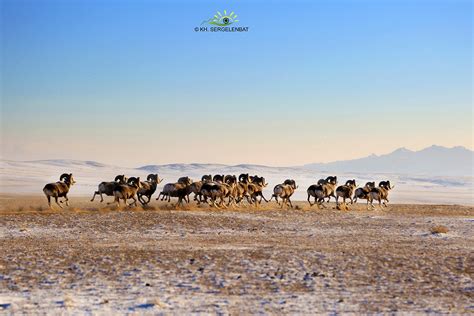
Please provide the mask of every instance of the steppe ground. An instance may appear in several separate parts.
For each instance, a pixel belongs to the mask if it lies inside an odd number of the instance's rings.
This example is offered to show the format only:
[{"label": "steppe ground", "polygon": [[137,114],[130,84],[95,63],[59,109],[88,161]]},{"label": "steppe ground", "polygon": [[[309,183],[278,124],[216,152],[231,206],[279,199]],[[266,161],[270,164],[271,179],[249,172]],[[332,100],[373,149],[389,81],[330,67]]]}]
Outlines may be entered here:
[{"label": "steppe ground", "polygon": [[[365,313],[392,312],[474,314],[474,208],[465,206],[419,205],[392,205],[383,210],[367,211],[364,204],[355,205],[351,211],[334,210],[334,204],[327,210],[310,209],[307,203],[299,202],[294,210],[280,210],[274,203],[264,204],[259,210],[250,206],[225,210],[193,205],[176,210],[170,206],[153,200],[150,207],[118,209],[77,197],[70,198],[72,206],[61,210],[48,211],[45,197],[0,195],[0,314],[18,312],[35,314],[50,313],[169,313],[173,314],[194,313]],[[430,229],[441,224],[448,229],[447,233],[433,234]]]}]

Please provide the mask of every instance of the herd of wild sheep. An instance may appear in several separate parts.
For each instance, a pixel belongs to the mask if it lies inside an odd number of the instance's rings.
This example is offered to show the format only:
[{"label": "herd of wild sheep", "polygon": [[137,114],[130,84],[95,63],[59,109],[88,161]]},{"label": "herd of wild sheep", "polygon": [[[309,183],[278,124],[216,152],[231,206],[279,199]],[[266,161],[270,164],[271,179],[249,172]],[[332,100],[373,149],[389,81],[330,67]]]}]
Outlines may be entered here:
[{"label": "herd of wild sheep", "polygon": [[[258,206],[262,201],[269,202],[274,198],[279,205],[293,207],[291,197],[298,187],[295,180],[288,179],[274,187],[272,197],[268,200],[263,196],[263,189],[268,185],[264,177],[252,176],[248,174],[241,174],[238,178],[234,175],[203,175],[200,181],[193,182],[189,177],[180,177],[176,183],[166,183],[156,199],[158,200],[170,202],[172,197],[178,199],[177,205],[190,202],[189,196],[193,193],[194,199],[198,204],[205,203],[218,208],[222,207],[235,206],[245,203]],[[346,199],[350,200],[351,204],[356,203],[358,199],[366,199],[368,209],[374,209],[373,200],[378,201],[380,208],[388,202],[388,194],[392,187],[389,181],[381,181],[377,188],[374,182],[367,182],[365,186],[357,188],[355,179],[347,180],[344,185],[337,186],[337,176],[330,176],[325,179],[321,179],[307,189],[309,206],[326,207],[324,203],[330,202],[331,196],[335,199],[337,209],[347,209]],[[103,202],[103,195],[114,196],[114,202],[120,207],[120,199],[127,205],[127,200],[134,200],[131,204],[137,206],[137,200],[144,206],[149,203],[158,186],[162,181],[157,174],[149,174],[146,181],[140,181],[140,177],[132,177],[128,178],[124,175],[117,175],[114,181],[100,183],[91,200],[92,202],[98,194]],[[46,184],[43,191],[47,198],[49,207],[51,208],[51,198],[54,198],[57,205],[62,208],[58,202],[58,198],[64,198],[67,206],[69,204],[67,195],[71,187],[75,182],[72,174],[63,173],[60,177],[60,182]],[[310,202],[313,197],[315,202]]]}]

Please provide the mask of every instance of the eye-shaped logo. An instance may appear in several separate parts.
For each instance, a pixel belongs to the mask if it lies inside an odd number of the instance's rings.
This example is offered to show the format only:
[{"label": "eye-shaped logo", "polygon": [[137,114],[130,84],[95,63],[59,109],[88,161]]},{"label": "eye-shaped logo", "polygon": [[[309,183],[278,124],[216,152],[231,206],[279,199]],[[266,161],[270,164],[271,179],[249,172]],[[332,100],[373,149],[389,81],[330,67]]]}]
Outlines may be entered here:
[{"label": "eye-shaped logo", "polygon": [[233,12],[229,13],[228,15],[226,10],[223,11],[223,16],[218,10],[217,12],[213,17],[207,20],[202,22],[201,25],[205,23],[206,23],[219,26],[226,26],[234,23],[240,21],[236,19],[237,15]]}]

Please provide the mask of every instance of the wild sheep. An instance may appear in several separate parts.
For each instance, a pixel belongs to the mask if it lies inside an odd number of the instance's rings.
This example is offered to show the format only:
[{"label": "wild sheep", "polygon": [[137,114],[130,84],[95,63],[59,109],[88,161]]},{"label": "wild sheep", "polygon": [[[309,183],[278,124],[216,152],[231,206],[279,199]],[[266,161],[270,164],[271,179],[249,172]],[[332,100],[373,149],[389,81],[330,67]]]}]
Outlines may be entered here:
[{"label": "wild sheep", "polygon": [[225,175],[214,175],[213,180],[212,178],[213,182],[223,183],[224,181]]},{"label": "wild sheep", "polygon": [[212,175],[210,174],[208,175],[203,175],[201,179],[202,182],[211,182],[212,180]]},{"label": "wild sheep", "polygon": [[255,184],[257,184],[261,186],[261,187],[265,187],[269,184],[266,182],[264,177],[260,177],[256,175],[255,176],[251,176],[249,177],[251,182]]},{"label": "wild sheep", "polygon": [[[203,181],[196,181],[191,184],[189,190],[189,194],[194,193],[194,201],[198,201],[197,202],[199,205],[202,201],[202,196],[201,191],[200,193],[203,183]],[[189,196],[188,195],[187,200],[189,200]]]},{"label": "wild sheep", "polygon": [[[250,203],[256,203],[257,206],[261,203],[262,199],[266,202],[270,201],[266,199],[263,194],[263,189],[265,185],[260,184],[265,182],[263,178],[263,182],[255,183],[249,183],[247,186],[247,195],[248,195],[250,199]],[[260,200],[256,199],[260,196]]]},{"label": "wild sheep", "polygon": [[218,183],[217,182],[209,181],[211,182],[206,182],[202,184],[200,191],[200,194],[204,202],[208,202],[208,198],[212,200],[212,190],[217,188]]},{"label": "wild sheep", "polygon": [[136,177],[130,177],[127,182],[126,184],[120,184],[114,188],[114,193],[115,201],[113,202],[117,203],[117,206],[120,206],[120,199],[124,199],[124,203],[126,206],[128,198],[129,199],[133,199],[134,202],[131,203],[130,206],[132,205],[137,206],[137,193],[138,191],[141,187],[140,177],[134,178]]},{"label": "wild sheep", "polygon": [[[317,184],[311,185],[307,190],[308,197],[307,199],[310,205],[311,206],[316,204],[319,209],[321,205],[325,209],[323,202],[325,202],[325,198],[328,198],[327,202],[329,202],[331,196],[336,198],[335,193],[337,182],[337,176],[329,176],[325,179],[320,179]],[[311,203],[310,198],[314,196],[314,203]]]},{"label": "wild sheep", "polygon": [[[233,192],[233,197],[236,203],[240,203],[245,197],[249,204],[252,204],[251,196],[250,195],[249,188],[252,184],[252,182],[251,178],[248,173],[244,174],[243,173],[238,176],[238,181],[234,187]],[[252,188],[252,192],[256,191],[255,188]]]},{"label": "wild sheep", "polygon": [[225,175],[223,179],[223,183],[236,183],[237,181],[237,177],[234,175]]},{"label": "wild sheep", "polygon": [[127,183],[127,177],[124,176],[126,175],[118,175],[114,178],[116,179],[112,182],[101,182],[98,186],[98,191],[95,191],[92,200],[91,198],[91,202],[94,201],[96,195],[100,195],[101,199],[100,202],[103,202],[103,193],[107,196],[113,196],[113,192],[116,186],[120,184],[124,184]]},{"label": "wild sheep", "polygon": [[368,203],[368,197],[370,192],[374,187],[375,189],[375,182],[367,182],[364,187],[357,188],[355,191],[354,196],[354,203],[357,203],[357,200],[360,199],[366,199]]},{"label": "wild sheep", "polygon": [[68,199],[67,195],[71,187],[75,182],[72,173],[69,174],[65,173],[60,176],[59,182],[46,184],[43,191],[46,196],[48,202],[48,206],[52,209],[51,202],[51,197],[54,197],[57,205],[61,208],[63,207],[58,203],[58,197],[65,197],[66,205],[69,206]]},{"label": "wild sheep", "polygon": [[[196,181],[191,184],[189,189],[189,193],[194,193],[194,200],[195,202],[196,200],[199,205],[202,201],[207,202],[207,197],[203,198],[201,191],[203,184],[207,183],[212,182],[212,176],[210,175],[206,175],[202,176],[201,181]],[[189,195],[187,198],[188,202],[189,200]]]},{"label": "wild sheep", "polygon": [[170,202],[170,197],[178,197],[178,201],[177,205],[182,205],[183,198],[186,202],[186,198],[191,192],[190,187],[193,182],[188,176],[179,178],[177,183],[169,183],[165,185],[163,189],[158,196],[156,200],[162,197],[162,202],[164,198],[167,197],[167,202]]},{"label": "wild sheep", "polygon": [[331,197],[334,197],[336,200],[335,191],[337,184],[337,176],[328,176],[325,180],[325,181],[322,185],[324,196],[328,198],[327,202],[329,202]]},{"label": "wild sheep", "polygon": [[248,173],[244,174],[242,174],[244,173],[240,174],[238,178],[239,182],[245,183],[249,183],[252,182]]},{"label": "wild sheep", "polygon": [[[137,193],[138,199],[142,205],[145,205],[149,203],[151,199],[151,197],[155,192],[158,184],[162,182],[163,180],[158,177],[158,174],[149,174],[147,177],[147,181],[143,182],[141,182],[141,186],[138,191]],[[148,201],[145,201],[144,197],[148,197]]]},{"label": "wild sheep", "polygon": [[387,203],[389,203],[388,196],[389,190],[393,189],[393,188],[390,183],[390,181],[382,181],[379,183],[379,187],[373,188],[372,189],[369,194],[368,202],[370,202],[370,206],[373,210],[375,208],[373,204],[373,200],[377,200],[379,202],[379,206],[382,210],[382,200],[384,206],[387,207]]},{"label": "wild sheep", "polygon": [[287,179],[283,184],[279,184],[274,187],[273,194],[269,201],[271,201],[273,196],[279,205],[278,197],[282,198],[282,200],[281,207],[282,207],[288,203],[289,203],[290,207],[293,208],[293,206],[290,199],[294,192],[298,187],[295,181],[291,179]]},{"label": "wild sheep", "polygon": [[[231,203],[232,199],[231,200],[231,195],[232,189],[235,184],[234,183],[230,184],[226,183],[216,183],[216,184],[212,186],[210,190],[211,204],[217,207],[221,206],[226,207],[224,203],[224,198],[229,198],[229,204]],[[217,199],[221,199],[219,205],[216,204]]]},{"label": "wild sheep", "polygon": [[[261,203],[262,199],[268,202],[265,198],[262,193],[263,187],[266,185],[264,177],[259,178],[259,182],[254,184],[248,175],[242,175],[239,178],[244,181],[240,182],[237,182],[237,178],[234,174],[234,176],[226,176],[225,181],[231,188],[231,193],[229,197],[229,206],[232,202],[234,205],[239,203],[243,200],[244,196],[251,205],[254,202]],[[256,200],[260,195],[260,201]]]},{"label": "wild sheep", "polygon": [[336,200],[335,192],[337,184],[337,176],[329,176],[323,181],[319,180],[318,183],[322,183],[320,188],[322,191],[323,198],[322,202],[324,202],[324,198],[328,198],[327,202],[329,202],[331,197],[334,197]]},{"label": "wild sheep", "polygon": [[[307,198],[308,203],[312,206],[316,204],[318,204],[317,205],[319,209],[321,204],[322,206],[322,201],[324,201],[324,195],[322,185],[325,181],[326,180],[322,179],[318,181],[318,184],[314,184],[308,187],[307,192],[308,197]],[[314,196],[314,203],[311,203],[310,198]],[[325,207],[324,204],[323,207]]]},{"label": "wild sheep", "polygon": [[338,199],[339,197],[343,198],[343,204],[346,205],[346,200],[347,198],[351,200],[351,204],[353,204],[353,200],[352,196],[356,187],[356,183],[355,179],[352,180],[348,180],[345,185],[342,185],[336,188],[336,205],[339,205]]},{"label": "wild sheep", "polygon": [[250,200],[248,194],[248,189],[249,183],[239,182],[235,182],[232,188],[231,197],[232,195],[232,200],[234,204],[239,204],[245,197],[250,204]]}]

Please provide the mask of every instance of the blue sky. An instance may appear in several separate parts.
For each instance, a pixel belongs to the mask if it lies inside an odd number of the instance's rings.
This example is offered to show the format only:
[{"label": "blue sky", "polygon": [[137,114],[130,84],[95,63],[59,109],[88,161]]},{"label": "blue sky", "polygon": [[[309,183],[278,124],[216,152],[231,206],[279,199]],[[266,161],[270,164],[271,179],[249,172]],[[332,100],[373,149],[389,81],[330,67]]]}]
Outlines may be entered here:
[{"label": "blue sky", "polygon": [[[235,0],[191,1],[43,1],[3,0],[2,5],[2,158],[23,160],[57,158],[87,159],[132,166],[144,163],[194,162],[257,163],[272,165],[288,165],[355,158],[373,153],[383,153],[402,146],[416,149],[434,144],[472,147],[472,5],[470,1],[255,1]],[[239,16],[237,26],[249,26],[249,33],[196,33],[193,28],[222,10],[233,11]]]}]

